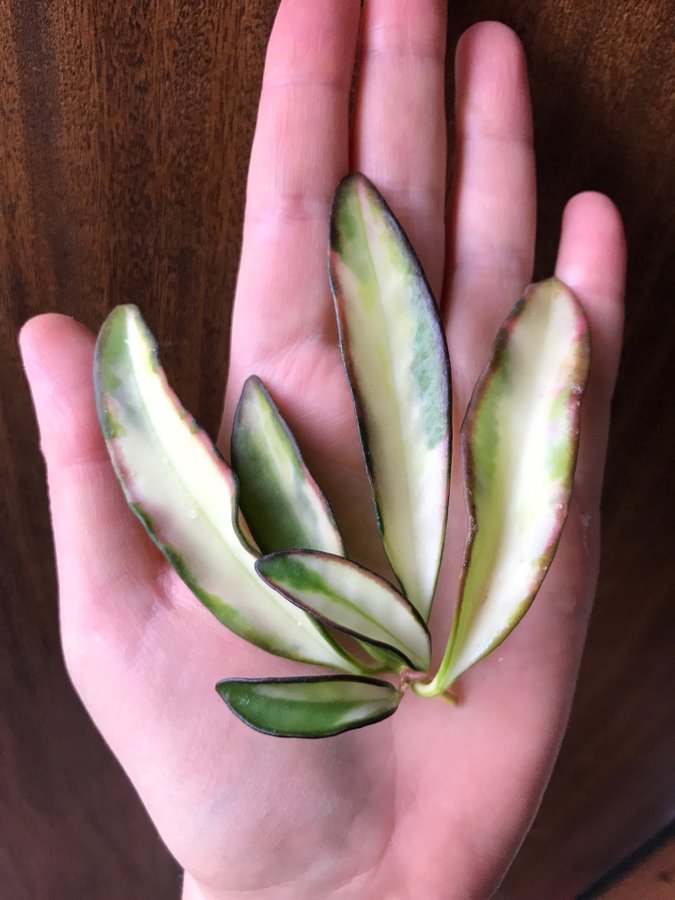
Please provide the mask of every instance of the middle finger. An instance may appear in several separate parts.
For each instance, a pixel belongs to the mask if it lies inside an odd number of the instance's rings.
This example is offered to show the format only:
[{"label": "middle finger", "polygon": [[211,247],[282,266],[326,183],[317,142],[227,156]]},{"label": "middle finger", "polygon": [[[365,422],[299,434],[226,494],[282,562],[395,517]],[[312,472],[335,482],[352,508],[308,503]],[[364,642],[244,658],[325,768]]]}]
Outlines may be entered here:
[{"label": "middle finger", "polygon": [[444,226],[446,167],[445,71],[446,4],[437,0],[364,0],[359,53],[359,75],[353,125],[352,167],[369,177],[382,193],[408,235],[424,268],[435,296],[439,299],[444,273]]}]

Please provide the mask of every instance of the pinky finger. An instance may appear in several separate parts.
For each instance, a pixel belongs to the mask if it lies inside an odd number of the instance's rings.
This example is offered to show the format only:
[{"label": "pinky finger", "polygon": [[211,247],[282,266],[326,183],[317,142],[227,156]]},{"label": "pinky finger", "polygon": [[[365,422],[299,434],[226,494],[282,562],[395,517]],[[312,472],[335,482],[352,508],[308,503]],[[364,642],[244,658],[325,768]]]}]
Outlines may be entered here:
[{"label": "pinky finger", "polygon": [[598,504],[601,484],[596,474],[602,470],[606,448],[610,404],[618,369],[623,329],[623,309],[626,256],[625,238],[620,214],[610,199],[600,193],[586,192],[572,198],[565,209],[555,275],[573,290],[583,306],[590,324],[591,336],[591,370],[582,416],[582,441],[577,469],[578,489],[592,505]]}]

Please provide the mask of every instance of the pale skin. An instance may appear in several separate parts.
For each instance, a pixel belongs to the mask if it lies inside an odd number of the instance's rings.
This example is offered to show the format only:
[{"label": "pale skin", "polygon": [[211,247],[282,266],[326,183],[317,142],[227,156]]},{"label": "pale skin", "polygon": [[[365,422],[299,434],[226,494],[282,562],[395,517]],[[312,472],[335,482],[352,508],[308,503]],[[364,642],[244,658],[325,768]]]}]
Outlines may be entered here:
[{"label": "pale skin", "polygon": [[[620,350],[625,252],[620,215],[607,197],[588,192],[571,198],[563,215],[556,274],[576,292],[590,320],[593,352],[573,501],[558,555],[529,614],[500,648],[461,679],[459,706],[407,695],[397,713],[385,722],[323,741],[278,740],[249,730],[229,712],[213,689],[221,677],[297,674],[303,669],[251,647],[219,625],[180,582],[127,507],[110,465],[97,421],[91,379],[94,336],[70,318],[54,314],[35,317],[22,330],[21,347],[35,405],[47,467],[60,590],[62,642],[68,671],[88,711],[125,770],[169,849],[185,870],[185,900],[231,898],[486,898],[500,883],[535,814],[565,728],[597,575],[600,493],[612,393]],[[232,328],[232,355],[219,443],[226,455],[234,407],[244,379],[254,371],[263,378],[298,437],[311,469],[330,497],[353,557],[381,567],[348,391],[339,353],[326,273],[327,223],[332,192],[344,173],[360,169],[377,184],[411,237],[441,305],[452,361],[456,428],[499,324],[532,276],[535,223],[535,189],[532,126],[523,50],[513,32],[498,23],[480,23],[462,37],[456,54],[457,128],[450,203],[446,209],[445,4],[436,0],[366,0],[362,13],[356,105],[350,131],[348,104],[360,13],[358,0],[282,0],[269,45],[249,175],[243,246]],[[446,557],[432,620],[436,657],[442,652],[466,529],[460,470],[455,456]]]}]

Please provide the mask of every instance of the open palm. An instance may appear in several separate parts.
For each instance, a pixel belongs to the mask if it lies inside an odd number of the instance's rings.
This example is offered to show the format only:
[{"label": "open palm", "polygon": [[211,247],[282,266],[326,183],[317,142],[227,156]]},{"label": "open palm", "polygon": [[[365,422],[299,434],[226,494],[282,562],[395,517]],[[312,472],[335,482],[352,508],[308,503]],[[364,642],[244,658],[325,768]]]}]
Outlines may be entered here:
[{"label": "open palm", "polygon": [[[518,630],[488,659],[461,679],[465,701],[457,707],[408,695],[396,715],[377,725],[322,741],[279,740],[255,733],[229,714],[213,687],[222,677],[297,674],[299,665],[268,656],[223,629],[178,579],[125,504],[100,435],[91,386],[93,336],[66,316],[41,315],[24,326],[21,341],[46,456],[59,575],[63,645],[69,672],[87,708],[134,784],[167,845],[186,870],[185,897],[220,898],[247,892],[257,897],[481,898],[489,895],[503,875],[536,810],[565,726],[596,575],[599,499],[610,403],[620,344],[624,253],[620,217],[606,197],[586,193],[571,200],[565,212],[556,274],[577,293],[590,319],[594,361],[585,402],[574,499],[557,557],[534,606]],[[233,413],[245,377],[260,374],[296,434],[309,467],[329,497],[353,558],[379,569],[383,567],[335,325],[326,272],[327,224],[332,192],[349,170],[361,170],[377,185],[409,234],[442,307],[453,370],[453,396],[456,428],[500,322],[533,274],[535,186],[529,100],[522,48],[508,28],[486,22],[465,33],[457,52],[457,136],[451,200],[446,205],[445,9],[437,0],[366,0],[359,25],[360,0],[282,0],[269,47],[249,177],[243,249],[232,330],[231,365],[219,444],[227,452]],[[455,459],[447,549],[432,622],[436,653],[442,652],[466,529],[460,481]],[[359,74],[350,132],[348,100],[358,36]]]}]

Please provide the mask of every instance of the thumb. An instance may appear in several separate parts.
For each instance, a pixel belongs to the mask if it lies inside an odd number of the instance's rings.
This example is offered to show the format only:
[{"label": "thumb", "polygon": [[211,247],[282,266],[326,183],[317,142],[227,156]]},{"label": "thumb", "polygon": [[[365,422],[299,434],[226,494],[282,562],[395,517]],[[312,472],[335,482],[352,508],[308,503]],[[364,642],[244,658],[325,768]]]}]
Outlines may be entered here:
[{"label": "thumb", "polygon": [[92,379],[95,338],[85,327],[67,316],[46,313],[25,323],[18,340],[39,426],[42,453],[45,457],[58,573],[62,638],[66,663],[77,686],[88,654],[112,643],[125,646],[140,634],[152,607],[164,559],[145,537],[142,527],[127,506],[112,468],[97,418]]}]

